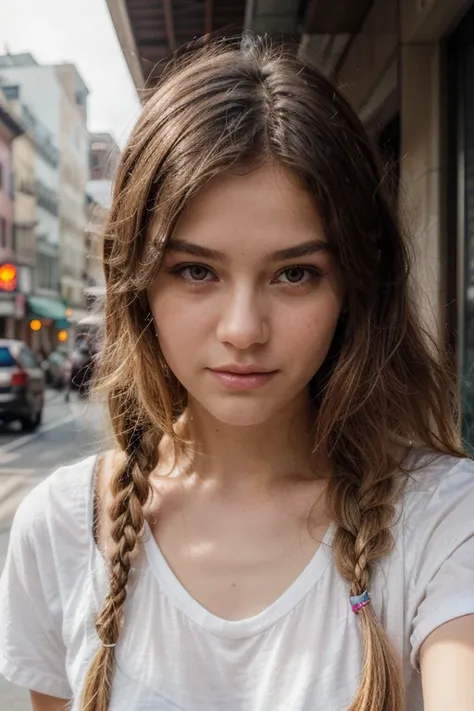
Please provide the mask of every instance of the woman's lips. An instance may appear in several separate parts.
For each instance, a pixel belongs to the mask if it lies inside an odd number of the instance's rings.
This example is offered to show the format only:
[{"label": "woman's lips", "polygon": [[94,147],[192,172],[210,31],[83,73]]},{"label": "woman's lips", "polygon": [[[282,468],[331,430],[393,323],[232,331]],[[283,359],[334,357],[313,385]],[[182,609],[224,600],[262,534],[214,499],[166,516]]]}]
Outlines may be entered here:
[{"label": "woman's lips", "polygon": [[210,369],[210,372],[217,381],[225,387],[235,390],[252,390],[260,388],[266,384],[275,376],[277,371],[265,372],[259,372],[239,373],[221,370],[214,370]]}]

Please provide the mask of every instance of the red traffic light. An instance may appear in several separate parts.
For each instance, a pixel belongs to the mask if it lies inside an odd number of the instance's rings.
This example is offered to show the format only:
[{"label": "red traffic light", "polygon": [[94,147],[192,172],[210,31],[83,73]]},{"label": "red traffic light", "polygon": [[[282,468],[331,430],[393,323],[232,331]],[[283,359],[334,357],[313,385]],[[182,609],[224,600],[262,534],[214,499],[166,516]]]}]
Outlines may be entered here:
[{"label": "red traffic light", "polygon": [[8,263],[0,265],[0,291],[12,292],[16,290],[17,286],[17,281],[18,275],[17,268],[11,264]]}]

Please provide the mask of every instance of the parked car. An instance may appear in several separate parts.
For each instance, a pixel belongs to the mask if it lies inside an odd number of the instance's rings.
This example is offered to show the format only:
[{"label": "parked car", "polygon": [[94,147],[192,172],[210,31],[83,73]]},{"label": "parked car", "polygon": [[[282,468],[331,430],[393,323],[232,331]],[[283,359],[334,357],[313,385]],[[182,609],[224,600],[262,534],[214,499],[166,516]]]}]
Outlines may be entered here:
[{"label": "parked car", "polygon": [[52,387],[61,390],[67,385],[71,375],[71,369],[72,365],[68,354],[63,351],[55,350],[50,353],[43,363],[43,368],[46,374],[46,382]]},{"label": "parked car", "polygon": [[0,420],[9,421],[19,420],[24,431],[34,431],[41,423],[44,405],[45,375],[37,358],[25,343],[16,340],[0,339]]}]

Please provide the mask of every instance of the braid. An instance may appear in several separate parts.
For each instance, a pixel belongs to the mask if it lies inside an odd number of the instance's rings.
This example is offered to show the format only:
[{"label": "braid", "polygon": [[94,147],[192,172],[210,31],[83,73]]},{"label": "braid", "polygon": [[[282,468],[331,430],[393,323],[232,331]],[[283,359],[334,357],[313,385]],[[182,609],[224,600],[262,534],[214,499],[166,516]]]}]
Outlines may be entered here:
[{"label": "braid", "polygon": [[[393,537],[389,527],[393,520],[395,511],[393,504],[397,489],[395,477],[385,477],[374,483],[358,483],[354,475],[347,472],[338,472],[330,484],[329,498],[335,520],[338,526],[333,543],[336,564],[340,572],[351,585],[350,596],[357,596],[370,589],[370,583],[375,561],[388,554],[393,547]],[[363,641],[363,662],[359,689],[349,711],[401,711],[403,707],[404,687],[400,669],[385,631],[375,615],[372,604],[359,611],[358,618],[360,622]]]},{"label": "braid", "polygon": [[[134,425],[129,435],[125,450],[127,457],[123,465],[112,478],[110,490],[114,498],[108,512],[112,523],[110,533],[114,546],[109,562],[110,577],[108,590],[95,626],[101,645],[92,662],[85,681],[82,699],[82,711],[107,711],[109,703],[115,666],[115,646],[119,639],[123,621],[123,609],[126,598],[132,559],[138,548],[144,524],[143,507],[151,493],[147,474],[150,470],[151,455],[150,446],[143,430]],[[154,436],[154,457],[156,460],[158,447]],[[123,437],[128,437],[126,429]]]}]

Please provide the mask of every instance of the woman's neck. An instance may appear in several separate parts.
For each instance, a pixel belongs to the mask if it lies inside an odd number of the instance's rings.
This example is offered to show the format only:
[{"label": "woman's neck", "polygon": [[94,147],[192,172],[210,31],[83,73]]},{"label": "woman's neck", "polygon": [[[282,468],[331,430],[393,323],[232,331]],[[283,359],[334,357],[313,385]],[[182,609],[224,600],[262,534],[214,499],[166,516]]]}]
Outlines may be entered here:
[{"label": "woman's neck", "polygon": [[254,490],[294,480],[324,477],[329,473],[329,462],[326,454],[314,452],[314,413],[308,408],[297,408],[289,406],[286,411],[259,425],[245,426],[227,425],[215,419],[197,403],[191,401],[186,418],[186,438],[191,441],[193,451],[190,469],[198,478],[226,491],[237,491]]}]

